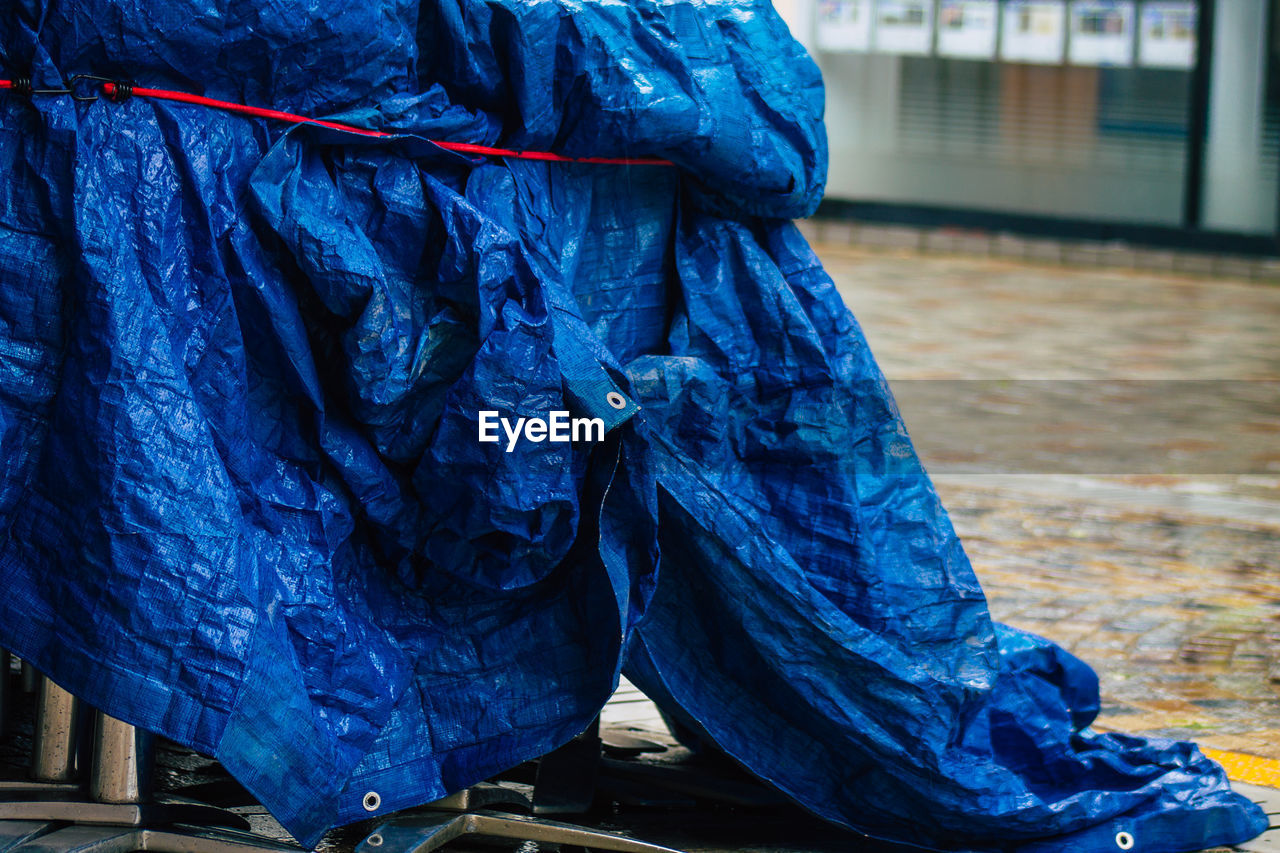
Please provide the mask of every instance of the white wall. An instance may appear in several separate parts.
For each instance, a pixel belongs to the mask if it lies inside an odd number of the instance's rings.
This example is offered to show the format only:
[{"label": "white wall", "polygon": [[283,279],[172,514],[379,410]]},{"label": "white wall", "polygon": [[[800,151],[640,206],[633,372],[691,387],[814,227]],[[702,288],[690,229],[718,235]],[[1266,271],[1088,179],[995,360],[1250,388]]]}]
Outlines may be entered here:
[{"label": "white wall", "polygon": [[1215,34],[1211,75],[1209,129],[1206,151],[1203,227],[1219,230],[1272,234],[1276,229],[1277,188],[1273,174],[1262,180],[1264,162],[1263,151],[1264,70],[1266,61],[1266,0],[1215,0]]}]

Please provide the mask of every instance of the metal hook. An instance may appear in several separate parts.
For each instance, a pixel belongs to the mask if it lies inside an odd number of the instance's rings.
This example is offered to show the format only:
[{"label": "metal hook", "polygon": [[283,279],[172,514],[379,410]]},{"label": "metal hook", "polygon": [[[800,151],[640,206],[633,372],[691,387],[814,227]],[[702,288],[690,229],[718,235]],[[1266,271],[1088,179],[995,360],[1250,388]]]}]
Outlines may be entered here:
[{"label": "metal hook", "polygon": [[103,78],[87,74],[77,74],[72,77],[69,82],[69,86],[73,100],[81,102],[93,102],[99,100],[99,95],[95,92],[91,95],[85,95],[79,94],[76,90],[79,83],[84,80],[93,80],[105,82],[110,82]]},{"label": "metal hook", "polygon": [[62,95],[73,94],[69,88],[35,88],[31,78],[27,76],[15,76],[11,82],[11,91],[22,96],[29,97],[36,95]]},{"label": "metal hook", "polygon": [[94,81],[104,84],[110,84],[113,88],[110,93],[104,93],[108,99],[114,102],[122,102],[133,95],[133,82],[90,74],[77,74],[71,78],[70,84],[72,99],[83,102],[92,102],[100,99],[100,95],[95,92],[93,95],[80,95],[74,91],[78,82],[83,81]]}]

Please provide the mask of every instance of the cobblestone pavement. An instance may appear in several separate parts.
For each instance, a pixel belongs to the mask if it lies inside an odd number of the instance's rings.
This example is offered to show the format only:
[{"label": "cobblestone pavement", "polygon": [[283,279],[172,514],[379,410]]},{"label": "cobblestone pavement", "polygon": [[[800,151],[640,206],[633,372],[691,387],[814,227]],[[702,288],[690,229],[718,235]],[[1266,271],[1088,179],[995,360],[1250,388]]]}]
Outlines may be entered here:
[{"label": "cobblestone pavement", "polygon": [[815,248],[865,331],[880,364],[890,378],[915,379],[1280,379],[1280,286],[1147,273],[1049,266],[989,259],[878,252],[817,244]]},{"label": "cobblestone pavement", "polygon": [[988,592],[995,618],[1052,637],[1100,671],[1105,702],[1099,725],[1121,730],[1191,738],[1209,747],[1280,760],[1280,336],[1280,287],[1140,273],[1048,267],[985,259],[898,254],[818,245],[819,254],[860,322],[898,398],[905,420]]}]

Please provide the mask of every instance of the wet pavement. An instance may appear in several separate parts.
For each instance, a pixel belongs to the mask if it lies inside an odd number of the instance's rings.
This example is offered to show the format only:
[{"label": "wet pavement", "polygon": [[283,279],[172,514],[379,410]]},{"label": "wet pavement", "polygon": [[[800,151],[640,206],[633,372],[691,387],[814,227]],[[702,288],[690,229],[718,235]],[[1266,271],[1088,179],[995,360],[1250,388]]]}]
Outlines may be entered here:
[{"label": "wet pavement", "polygon": [[[1104,702],[1099,728],[1196,740],[1227,767],[1233,778],[1269,786],[1244,790],[1279,812],[1280,808],[1280,658],[1280,286],[1208,278],[1042,265],[962,256],[946,257],[818,244],[819,255],[861,324],[897,398],[904,418],[987,592],[995,618],[1054,639],[1098,669]],[[1280,850],[1279,831],[1242,848]]]},{"label": "wet pavement", "polygon": [[1280,286],[1142,273],[1045,266],[978,258],[925,256],[818,245],[820,256],[862,325],[990,599],[995,618],[1050,637],[1093,664],[1100,672],[1105,703],[1099,724],[1120,730],[1192,738],[1209,747],[1280,760]]}]

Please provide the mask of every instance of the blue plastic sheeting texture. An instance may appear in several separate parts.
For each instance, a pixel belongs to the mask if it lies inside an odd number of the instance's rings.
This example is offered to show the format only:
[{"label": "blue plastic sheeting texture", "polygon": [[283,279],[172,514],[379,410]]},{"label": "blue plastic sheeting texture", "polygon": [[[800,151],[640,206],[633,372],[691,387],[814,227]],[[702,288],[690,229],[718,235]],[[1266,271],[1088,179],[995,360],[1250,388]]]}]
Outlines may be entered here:
[{"label": "blue plastic sheeting texture", "polygon": [[[823,817],[870,833],[935,846],[1031,851],[1113,849],[1117,832],[1132,832],[1139,852],[1185,850],[1252,837],[1266,821],[1193,746],[1091,733],[1098,685],[1090,669],[1044,640],[997,627],[858,327],[790,219],[813,211],[826,171],[820,75],[765,2],[390,0],[87,0],[76,4],[18,0],[0,12],[0,57],[9,76],[29,70],[39,86],[89,72],[396,131],[382,141],[159,101],[0,97],[0,640],[96,707],[216,756],[305,844],[331,825],[368,817],[361,800],[377,791],[380,814],[432,800],[553,748],[585,728],[610,694],[621,667],[686,725]],[[607,422],[601,443],[478,442],[479,411],[517,418],[563,410]],[[423,140],[474,141],[581,156],[667,156],[679,168],[586,166],[458,158]]]}]

